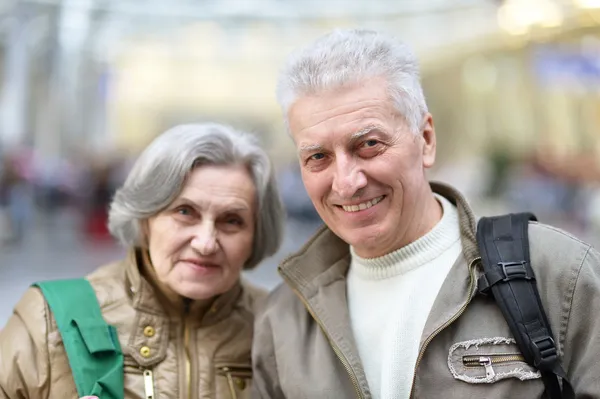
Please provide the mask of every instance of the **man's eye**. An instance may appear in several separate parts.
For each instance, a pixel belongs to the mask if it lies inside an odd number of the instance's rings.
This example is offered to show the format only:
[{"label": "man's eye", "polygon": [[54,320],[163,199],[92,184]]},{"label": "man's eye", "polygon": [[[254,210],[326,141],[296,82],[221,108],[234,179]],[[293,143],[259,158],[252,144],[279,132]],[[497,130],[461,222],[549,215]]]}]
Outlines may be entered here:
[{"label": "man's eye", "polygon": [[378,143],[378,141],[374,139],[370,139],[372,140],[367,140],[363,143],[363,147],[365,147],[367,148],[376,146]]},{"label": "man's eye", "polygon": [[320,160],[324,158],[326,156],[322,153],[318,153],[311,155],[309,158],[309,160]]}]

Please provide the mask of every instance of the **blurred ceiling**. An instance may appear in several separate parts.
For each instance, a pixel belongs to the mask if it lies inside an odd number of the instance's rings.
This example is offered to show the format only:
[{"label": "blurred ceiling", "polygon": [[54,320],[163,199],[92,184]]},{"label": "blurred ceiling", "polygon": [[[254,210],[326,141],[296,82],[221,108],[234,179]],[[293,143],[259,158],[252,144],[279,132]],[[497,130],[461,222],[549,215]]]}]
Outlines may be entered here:
[{"label": "blurred ceiling", "polygon": [[[490,35],[506,32],[516,36],[526,34],[534,27],[550,28],[560,26],[575,13],[600,7],[600,0],[326,0],[78,0],[0,0],[0,41],[8,40],[10,28],[15,19],[28,25],[28,39],[31,46],[41,48],[56,45],[89,53],[98,60],[111,62],[115,56],[130,48],[129,43],[141,40],[171,40],[171,35],[187,27],[205,22],[217,25],[221,35],[238,38],[260,26],[272,28],[276,39],[284,40],[290,48],[337,26],[360,26],[386,30],[401,37],[408,42],[423,56],[439,50],[447,52],[458,50],[463,43],[486,42]],[[57,37],[55,44],[47,42],[48,37]]]}]

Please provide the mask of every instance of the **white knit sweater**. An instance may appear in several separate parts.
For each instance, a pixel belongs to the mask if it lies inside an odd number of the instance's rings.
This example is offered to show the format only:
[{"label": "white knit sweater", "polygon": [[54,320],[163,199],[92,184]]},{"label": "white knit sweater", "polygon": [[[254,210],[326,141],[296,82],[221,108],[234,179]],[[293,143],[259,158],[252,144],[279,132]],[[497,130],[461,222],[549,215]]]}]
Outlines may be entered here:
[{"label": "white knit sweater", "polygon": [[457,210],[447,199],[436,195],[443,208],[443,217],[430,232],[413,243],[381,257],[369,259],[360,258],[351,247],[352,258],[347,281],[347,292],[352,329],[373,398],[378,399],[409,398],[420,341],[424,326],[440,288],[449,271],[462,252]]}]

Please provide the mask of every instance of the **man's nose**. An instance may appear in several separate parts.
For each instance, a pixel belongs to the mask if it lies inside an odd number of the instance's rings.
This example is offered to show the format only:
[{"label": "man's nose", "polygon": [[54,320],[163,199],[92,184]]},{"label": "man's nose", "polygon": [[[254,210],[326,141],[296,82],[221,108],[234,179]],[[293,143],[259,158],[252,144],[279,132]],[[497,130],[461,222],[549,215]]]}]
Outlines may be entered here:
[{"label": "man's nose", "polygon": [[367,179],[365,174],[356,162],[356,161],[342,157],[338,157],[336,160],[335,171],[332,187],[333,192],[342,199],[349,199],[356,195],[358,191],[365,187],[367,183]]},{"label": "man's nose", "polygon": [[213,221],[204,220],[200,225],[196,227],[191,243],[192,248],[199,252],[201,255],[206,256],[213,254],[217,251],[218,247],[217,232]]}]

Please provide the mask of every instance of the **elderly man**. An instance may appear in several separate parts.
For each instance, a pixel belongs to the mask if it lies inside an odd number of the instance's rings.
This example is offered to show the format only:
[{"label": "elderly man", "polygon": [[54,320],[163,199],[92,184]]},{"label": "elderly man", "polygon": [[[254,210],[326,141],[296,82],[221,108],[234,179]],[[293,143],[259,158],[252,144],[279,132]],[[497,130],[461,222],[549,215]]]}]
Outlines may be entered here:
[{"label": "elderly man", "polygon": [[[542,398],[545,391],[544,380],[537,369],[526,363],[505,318],[493,300],[477,291],[477,280],[481,273],[481,258],[475,238],[476,218],[463,196],[452,187],[428,182],[425,172],[436,162],[436,132],[421,89],[416,58],[403,44],[371,30],[334,31],[291,57],[279,80],[278,95],[287,126],[297,148],[303,182],[318,213],[326,224],[300,251],[283,262],[278,270],[286,283],[274,290],[256,323],[253,354],[255,398]],[[600,254],[590,246],[553,227],[531,222],[528,227],[531,259],[541,300],[546,310],[564,370],[578,398],[600,398]]]}]

